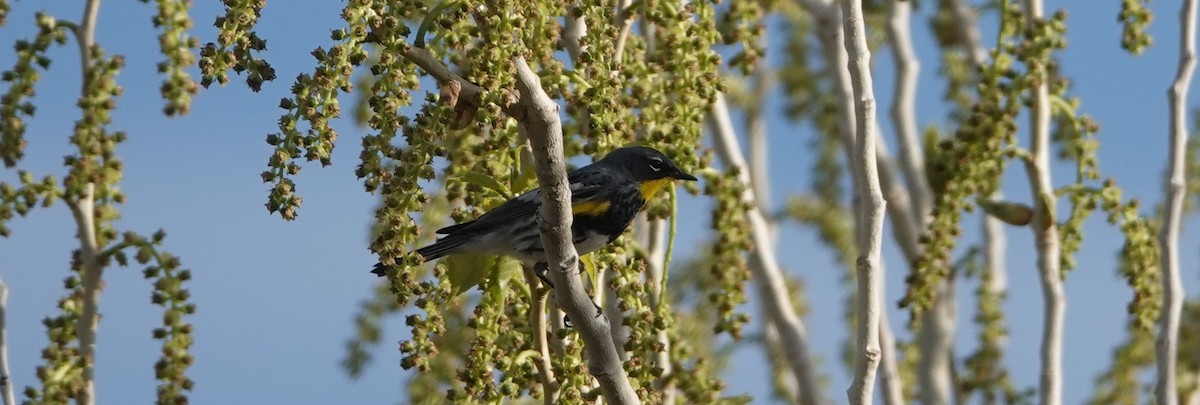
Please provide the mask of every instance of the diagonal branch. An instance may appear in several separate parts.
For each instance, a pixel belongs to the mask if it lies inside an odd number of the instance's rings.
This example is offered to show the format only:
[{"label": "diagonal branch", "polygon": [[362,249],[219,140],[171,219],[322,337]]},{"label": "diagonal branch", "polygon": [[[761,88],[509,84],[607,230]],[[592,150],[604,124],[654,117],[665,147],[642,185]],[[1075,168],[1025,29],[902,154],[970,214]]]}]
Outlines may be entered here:
[{"label": "diagonal branch", "polygon": [[1184,295],[1180,276],[1178,250],[1183,201],[1185,197],[1186,178],[1185,173],[1185,154],[1188,135],[1186,125],[1187,96],[1196,61],[1195,41],[1197,0],[1186,0],[1181,4],[1179,63],[1176,78],[1168,92],[1170,107],[1169,166],[1164,187],[1166,205],[1164,222],[1159,236],[1160,240],[1163,292],[1161,324],[1156,344],[1157,353],[1157,374],[1156,395],[1158,404],[1173,405],[1177,403],[1176,378],[1176,368],[1179,328]]},{"label": "diagonal branch", "polygon": [[[759,207],[746,211],[751,228],[751,237],[756,248],[751,253],[751,268],[754,278],[758,279],[759,293],[768,321],[774,324],[777,329],[785,351],[787,361],[796,379],[801,392],[801,404],[821,404],[820,391],[814,375],[805,326],[792,305],[782,273],[774,255],[774,248],[768,223]],[[723,93],[717,93],[710,108],[711,125],[713,126],[714,146],[723,165],[730,168],[736,168],[740,181],[748,185],[752,184],[748,169],[730,119],[729,111]],[[755,195],[750,186],[743,193],[742,198],[754,207]]]},{"label": "diagonal branch", "polygon": [[522,56],[513,59],[517,73],[517,87],[521,95],[520,109],[525,113],[515,116],[529,140],[533,150],[543,203],[539,217],[542,243],[546,253],[548,269],[547,275],[555,285],[555,296],[559,305],[576,323],[576,328],[584,342],[589,371],[598,381],[607,404],[638,404],[639,400],[629,381],[611,337],[607,318],[596,315],[593,302],[586,292],[578,270],[579,258],[571,237],[572,212],[571,207],[571,192],[568,185],[563,152],[562,126],[558,105],[545,92],[538,78]]},{"label": "diagonal branch", "polygon": [[[482,94],[485,90],[481,87],[471,82],[454,72],[428,50],[424,48],[415,46],[408,46],[402,51],[402,56],[417,65],[441,83],[456,82],[460,86],[458,97],[459,101],[466,101],[470,106],[479,107]],[[522,101],[524,96],[519,93],[509,93],[506,102],[500,106],[503,111],[511,116],[518,117],[523,113]]]}]

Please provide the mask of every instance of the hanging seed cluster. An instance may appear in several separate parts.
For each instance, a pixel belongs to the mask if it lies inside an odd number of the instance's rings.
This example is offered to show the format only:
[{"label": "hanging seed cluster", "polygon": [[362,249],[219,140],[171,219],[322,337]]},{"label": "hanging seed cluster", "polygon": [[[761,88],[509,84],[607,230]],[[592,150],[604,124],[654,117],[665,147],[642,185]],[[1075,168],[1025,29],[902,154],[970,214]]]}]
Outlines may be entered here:
[{"label": "hanging seed cluster", "polygon": [[[48,207],[59,199],[78,208],[81,200],[90,199],[92,212],[79,213],[93,217],[93,227],[84,231],[94,234],[96,243],[94,262],[85,263],[80,249],[74,252],[72,263],[73,273],[63,282],[68,294],[57,302],[61,313],[44,319],[49,343],[42,353],[44,364],[35,372],[42,387],[25,387],[24,394],[30,403],[61,403],[80,396],[85,386],[83,373],[93,360],[82,356],[78,336],[86,295],[83,277],[84,270],[99,272],[113,264],[127,265],[130,250],[138,263],[145,265],[144,277],[154,280],[151,302],[164,308],[162,326],[153,330],[153,338],[162,341],[161,357],[155,364],[159,403],[187,403],[186,393],[194,384],[185,372],[191,364],[192,326],[184,319],[195,312],[195,305],[189,302],[190,294],[182,285],[191,278],[191,272],[179,268],[180,259],[162,250],[163,230],[148,238],[133,232],[125,232],[121,238],[112,223],[121,216],[116,207],[126,199],[118,186],[124,166],[117,154],[117,146],[126,139],[126,133],[107,130],[117,98],[123,92],[115,78],[124,64],[124,57],[106,55],[101,46],[93,46],[87,51],[83,73],[83,91],[77,103],[81,114],[69,139],[77,151],[62,160],[68,171],[60,184],[52,174],[35,181],[33,174],[22,170],[18,171],[19,185],[0,184],[0,235],[8,236],[9,231],[5,224],[15,214],[24,216],[36,206]],[[38,33],[33,40],[21,40],[16,43],[17,59],[12,69],[4,71],[0,77],[9,86],[0,101],[0,129],[6,166],[15,167],[23,156],[25,120],[36,112],[31,100],[41,74],[51,63],[45,53],[52,44],[66,44],[69,32],[85,29],[73,22],[60,20],[40,12],[37,16]],[[170,87],[176,86],[184,92],[168,97],[168,115],[186,113],[187,96],[196,91],[183,67],[192,63],[190,52],[195,42],[184,32],[189,26],[186,3],[162,1],[154,22],[164,29],[162,50],[169,60],[159,66],[169,76],[163,88],[165,97]]]},{"label": "hanging seed cluster", "polygon": [[14,167],[22,157],[26,142],[23,137],[26,126],[23,117],[32,117],[35,112],[35,107],[30,100],[35,94],[34,87],[42,76],[37,69],[46,70],[52,61],[45,54],[51,44],[62,44],[66,42],[70,27],[62,25],[53,17],[44,13],[37,13],[36,24],[38,31],[33,40],[17,40],[15,45],[16,59],[13,68],[0,73],[0,80],[9,84],[8,88],[0,100],[0,155],[3,159],[6,167]]},{"label": "hanging seed cluster", "polygon": [[[413,337],[401,345],[404,367],[423,371],[409,380],[413,393],[443,390],[448,400],[496,401],[544,392],[532,357],[521,353],[537,350],[528,335],[530,293],[524,283],[491,275],[478,286],[483,293],[471,314],[450,303],[476,296],[454,285],[461,271],[450,262],[434,266],[432,279],[409,250],[423,233],[413,217],[433,201],[424,191],[426,186],[441,188],[454,207],[450,216],[457,222],[470,219],[508,198],[535,187],[531,154],[509,113],[515,99],[512,59],[520,54],[536,68],[549,95],[566,101],[566,154],[600,155],[636,140],[660,148],[688,172],[708,165],[696,153],[704,116],[719,85],[719,57],[709,48],[719,40],[712,3],[634,2],[626,12],[655,26],[654,35],[630,34],[618,56],[619,24],[610,4],[593,0],[570,5],[551,1],[488,3],[465,1],[428,5],[422,2],[352,0],[342,10],[346,26],[332,32],[333,46],[313,51],[318,67],[297,78],[290,97],[281,101],[280,131],[266,138],[275,149],[262,178],[273,187],[266,207],[286,219],[294,218],[301,203],[293,179],[299,172],[301,159],[327,164],[337,136],[329,122],[342,114],[336,96],[352,91],[355,82],[367,87],[360,116],[372,133],[364,137],[358,174],[368,192],[379,192],[384,200],[377,213],[379,232],[371,247],[392,270],[389,275],[396,309],[412,303],[418,311],[405,318]],[[219,21],[225,41],[209,47],[212,72],[221,72],[265,45],[252,31],[259,7],[228,4],[230,15]],[[723,254],[734,259],[712,269],[726,280],[712,295],[728,302],[720,307],[730,322],[721,330],[732,330],[745,319],[734,314],[746,275],[742,254],[748,245],[744,222],[716,224],[729,239]],[[560,401],[597,397],[590,376],[582,373],[581,345],[575,332],[560,330],[552,341]],[[648,307],[638,262],[630,261],[631,245],[624,239],[594,257],[596,263],[618,274],[613,284],[625,309]],[[420,88],[415,61],[423,56],[447,65],[476,89],[464,89],[463,83],[440,79],[427,93],[417,114],[401,113]],[[569,65],[562,61],[561,16],[583,17],[589,28],[580,42],[580,57]],[[659,331],[671,328],[671,314],[650,312],[631,318],[635,344],[648,344]],[[363,347],[377,331],[378,319],[368,310],[358,342],[346,362],[352,371],[364,362]],[[705,189],[717,199],[736,202],[742,191],[730,172]],[[628,364],[627,369],[642,384],[639,393],[653,397],[654,364]],[[446,335],[458,318],[474,332],[461,341],[449,342]],[[670,210],[658,200],[648,208],[654,218],[664,217]],[[352,80],[352,73],[366,64],[372,80]],[[731,211],[748,208],[726,204],[718,207],[726,218]],[[433,165],[446,162],[440,173]],[[409,43],[412,28],[419,30]]]},{"label": "hanging seed cluster", "polygon": [[[157,65],[159,73],[167,75],[160,89],[162,96],[166,102],[163,112],[168,116],[185,115],[190,111],[191,96],[197,93],[198,87],[187,71],[196,61],[192,50],[198,47],[198,40],[187,33],[192,27],[192,22],[188,12],[191,6],[191,0],[156,0],[157,12],[152,21],[154,26],[163,30],[159,36],[160,52],[167,58]],[[145,3],[150,0],[140,0]]]},{"label": "hanging seed cluster", "polygon": [[978,96],[967,117],[952,138],[939,140],[936,132],[927,132],[925,153],[927,157],[926,176],[935,195],[935,206],[930,223],[921,240],[925,248],[906,281],[909,287],[900,302],[901,306],[911,308],[913,321],[934,302],[936,287],[950,272],[950,257],[960,233],[959,225],[963,211],[973,209],[967,199],[974,195],[988,196],[996,189],[1006,161],[1012,154],[1006,149],[1015,143],[1016,116],[1020,110],[1022,93],[1029,88],[1030,81],[1037,79],[1018,73],[1014,58],[1018,46],[1026,46],[1024,42],[1015,45],[1014,40],[1020,30],[1020,10],[1010,5],[1004,8],[1000,34],[1000,43],[991,52],[991,63],[981,67],[979,73]]},{"label": "hanging seed cluster", "polygon": [[1138,55],[1153,43],[1153,39],[1147,31],[1150,23],[1153,18],[1153,14],[1147,7],[1149,0],[1122,0],[1118,19],[1122,24],[1123,28],[1121,40],[1121,46],[1132,54]]},{"label": "hanging seed cluster", "polygon": [[275,80],[275,72],[268,62],[254,55],[266,49],[266,41],[258,36],[253,29],[261,14],[261,9],[266,5],[266,0],[223,0],[225,7],[225,14],[216,18],[214,25],[219,31],[216,42],[207,43],[201,49],[199,66],[201,73],[201,84],[207,88],[214,82],[225,85],[230,81],[229,71],[239,74],[246,72],[246,83],[250,89],[256,92],[260,90],[263,82]]}]

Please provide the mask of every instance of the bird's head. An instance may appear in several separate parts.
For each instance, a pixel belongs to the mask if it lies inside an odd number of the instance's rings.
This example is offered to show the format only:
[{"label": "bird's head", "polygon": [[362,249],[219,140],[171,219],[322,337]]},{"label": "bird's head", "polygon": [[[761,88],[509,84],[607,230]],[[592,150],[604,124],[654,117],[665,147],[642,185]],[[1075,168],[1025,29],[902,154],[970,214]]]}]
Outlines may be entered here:
[{"label": "bird's head", "polygon": [[669,158],[661,152],[653,148],[642,146],[633,146],[616,149],[602,159],[613,166],[622,168],[638,182],[642,182],[658,180],[680,180],[695,181],[697,178],[683,171]]}]

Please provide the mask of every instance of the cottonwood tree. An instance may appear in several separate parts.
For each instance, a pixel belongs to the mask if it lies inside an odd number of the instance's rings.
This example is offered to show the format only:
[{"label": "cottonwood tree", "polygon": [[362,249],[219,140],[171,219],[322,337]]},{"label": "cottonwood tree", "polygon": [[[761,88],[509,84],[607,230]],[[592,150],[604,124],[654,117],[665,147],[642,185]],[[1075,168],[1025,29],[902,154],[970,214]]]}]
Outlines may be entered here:
[{"label": "cottonwood tree", "polygon": [[[1033,231],[1044,306],[1038,402],[1060,404],[1062,384],[1063,281],[1082,240],[1082,219],[1099,208],[1126,236],[1121,268],[1134,291],[1130,324],[1141,331],[1153,327],[1162,309],[1179,307],[1178,277],[1162,278],[1155,221],[1144,218],[1136,200],[1123,200],[1116,182],[1101,179],[1095,160],[1097,123],[1082,112],[1054,55],[1065,46],[1066,14],[1048,14],[1040,1],[1004,2],[989,16],[1001,22],[995,42],[984,42],[976,27],[976,8],[960,1],[938,1],[933,18],[954,126],[918,134],[913,103],[917,62],[911,44],[912,4],[904,2],[733,2],[721,8],[706,2],[665,2],[478,4],[464,1],[429,4],[353,2],[343,11],[347,26],[333,32],[334,45],[313,51],[319,66],[296,80],[292,97],[282,101],[281,131],[267,139],[277,150],[263,179],[276,185],[268,205],[287,219],[294,216],[300,201],[291,178],[299,169],[295,159],[326,160],[336,138],[327,121],[341,113],[335,95],[365,87],[360,118],[373,133],[365,138],[358,173],[368,190],[382,194],[373,249],[399,270],[389,275],[391,298],[375,298],[365,305],[345,364],[352,373],[360,371],[384,314],[414,305],[417,311],[406,316],[414,338],[401,344],[404,369],[416,369],[407,390],[415,401],[444,391],[447,399],[492,401],[526,395],[552,402],[606,397],[610,402],[719,400],[721,387],[708,360],[712,336],[682,332],[706,326],[738,338],[747,316],[736,312],[749,273],[755,276],[764,315],[763,348],[774,354],[779,397],[805,403],[826,402],[797,305],[802,305],[774,257],[774,231],[780,214],[772,211],[763,166],[751,167],[743,155],[730,109],[745,109],[753,163],[766,162],[760,100],[770,83],[783,83],[794,120],[814,122],[821,133],[813,196],[796,196],[783,212],[819,228],[826,241],[857,270],[848,275],[859,285],[852,298],[854,384],[847,392],[852,403],[872,402],[876,367],[883,365],[882,394],[886,402],[948,403],[978,394],[987,402],[1018,402],[1028,396],[1012,384],[1002,365],[1004,273],[1001,221]],[[607,309],[600,321],[565,329],[556,314],[559,308],[578,318],[587,301],[574,277],[566,278],[553,301],[528,271],[505,259],[450,259],[430,268],[406,253],[448,209],[455,220],[465,220],[532,186],[535,171],[548,197],[562,181],[561,156],[598,155],[634,140],[659,146],[706,179],[702,192],[714,199],[713,250],[687,268],[710,270],[670,284],[670,235],[664,250],[661,220],[674,212],[656,202],[631,236],[583,262],[593,293]],[[909,289],[899,302],[910,311],[917,341],[898,345],[880,310],[882,212],[885,208],[905,260]],[[890,117],[900,150],[897,161],[880,144],[868,63],[871,45],[893,47],[898,71]],[[954,280],[965,275],[983,279],[977,292],[981,345],[956,374]],[[788,25],[789,64],[763,66],[763,17],[777,12]],[[1150,43],[1144,28],[1150,19],[1142,3],[1124,2],[1122,46],[1135,53]],[[964,212],[986,211],[983,243],[956,260]],[[1011,160],[1023,164],[1032,194],[1022,199],[1001,197],[999,180]],[[1055,189],[1050,155],[1075,162],[1074,183]],[[1161,358],[1172,360],[1178,322],[1163,321]],[[423,85],[434,85],[415,117],[397,113]],[[722,43],[737,44],[725,70],[712,47]],[[1168,372],[1159,378],[1160,402],[1175,398]],[[680,289],[709,292],[705,303],[669,293]],[[838,187],[850,177],[857,203],[848,205]],[[704,118],[713,137],[710,156],[699,137]],[[547,204],[550,224],[561,224],[564,207]],[[757,68],[753,90],[732,87]],[[439,192],[428,195],[419,180],[436,180]],[[726,92],[748,92],[731,108]],[[1016,119],[1026,109],[1028,131],[1020,131]],[[1060,217],[1057,201],[1065,196],[1070,208]],[[473,330],[470,338],[450,330],[463,325]],[[362,64],[371,75],[353,75]],[[596,378],[578,372],[583,363]],[[482,293],[461,294],[478,285]]]},{"label": "cottonwood tree", "polygon": [[[400,343],[408,403],[533,401],[575,403],[603,398],[609,403],[742,403],[719,378],[733,346],[761,347],[771,367],[775,400],[809,404],[839,403],[842,388],[851,402],[946,404],[965,401],[1062,403],[1064,283],[1083,239],[1083,219],[1099,209],[1125,238],[1117,268],[1131,286],[1129,337],[1097,384],[1095,403],[1141,403],[1142,385],[1154,385],[1157,403],[1200,400],[1195,338],[1200,310],[1184,300],[1177,257],[1180,219],[1195,193],[1195,160],[1184,153],[1186,96],[1194,60],[1195,0],[1185,0],[1181,9],[1180,68],[1171,93],[1171,153],[1162,214],[1123,196],[1120,186],[1100,173],[1096,160],[1098,123],[1074,95],[1056,56],[1065,46],[1070,19],[1035,0],[994,2],[878,0],[523,2],[348,0],[328,42],[314,49],[312,71],[298,76],[280,106],[279,129],[265,138],[273,150],[262,178],[271,188],[266,208],[290,221],[302,211],[297,176],[306,160],[328,165],[339,136],[330,123],[344,115],[339,96],[357,94],[352,116],[366,129],[356,173],[367,192],[380,196],[370,247],[392,271],[361,308],[344,364],[351,376],[362,372],[391,314],[402,313],[412,337]],[[34,39],[18,42],[15,67],[4,73],[3,156],[10,167],[20,163],[23,121],[33,115],[32,96],[48,47],[74,39],[80,45],[84,75],[81,120],[72,141],[81,147],[64,181],[23,175],[20,186],[4,186],[3,218],[61,199],[73,208],[82,242],[61,317],[48,320],[51,339],[41,388],[26,390],[31,401],[91,401],[91,355],[100,270],[133,248],[156,282],[155,300],[168,308],[168,324],[154,333],[165,342],[159,402],[184,401],[190,327],[180,319],[191,310],[178,260],[157,250],[163,235],[118,237],[112,228],[120,166],[113,149],[125,135],[104,130],[121,59],[104,56],[91,38],[97,1],[91,0],[79,24],[42,15]],[[577,259],[562,226],[570,219],[564,168],[630,143],[653,145],[704,180],[654,198],[631,231],[600,252]],[[185,114],[194,86],[185,68],[197,62],[202,86],[238,79],[257,91],[276,75],[261,54],[270,35],[254,28],[266,2],[225,0],[217,37],[202,47],[188,35],[187,2],[159,1],[166,114]],[[511,258],[451,257],[429,265],[409,253],[449,217],[461,223],[534,186],[542,189],[552,289]],[[798,225],[814,229],[846,268],[846,323],[851,331],[842,360],[854,373],[851,387],[830,387],[823,382],[830,371],[811,348],[802,276],[786,271],[776,256],[779,228]],[[1007,251],[1036,251],[1040,286],[1044,298],[1037,387],[1016,387],[1005,364]],[[771,202],[770,142],[781,136],[810,136],[814,157],[809,190]],[[709,241],[695,257],[675,257],[678,192],[699,195],[711,205]],[[943,99],[951,111],[941,127],[917,121],[918,67],[934,66],[947,86]],[[961,279],[979,278],[972,300],[980,341],[970,354],[954,351]],[[1125,30],[1119,45],[1135,54],[1151,44],[1145,1],[1124,0],[1119,20]],[[893,57],[894,98],[876,101],[871,55]],[[767,94],[781,88],[791,128],[766,127]],[[935,33],[937,59],[919,60],[911,30],[925,25]],[[1026,173],[1029,195],[1002,195],[1010,162]],[[908,287],[903,297],[883,297],[882,286],[901,272]],[[786,45],[782,63],[767,63],[771,36]],[[1004,232],[1032,232],[1034,246],[1007,244]],[[908,322],[888,318],[883,306],[898,302],[910,313]],[[898,246],[903,259],[885,264],[879,252],[883,242]],[[964,238],[963,222],[981,220],[982,236]],[[978,18],[996,21],[997,32],[982,35]],[[1052,158],[1070,162],[1073,171],[1053,173]],[[1153,364],[1159,372],[1152,383],[1139,378]],[[761,328],[746,333],[749,318],[761,318]],[[605,315],[593,318],[593,299]],[[0,0],[0,23],[9,6]]]},{"label": "cottonwood tree", "polygon": [[[185,374],[193,359],[190,353],[192,326],[185,319],[196,311],[184,283],[192,277],[190,271],[182,268],[179,258],[161,249],[166,234],[161,229],[148,236],[132,231],[119,231],[112,223],[120,217],[119,205],[126,199],[119,186],[124,166],[116,149],[128,134],[109,129],[110,115],[122,90],[115,79],[124,65],[124,56],[107,54],[95,38],[101,1],[91,0],[83,2],[79,19],[37,13],[36,31],[14,41],[15,56],[0,76],[5,90],[0,98],[0,152],[7,170],[17,170],[17,183],[0,182],[0,235],[10,236],[6,224],[14,215],[25,216],[38,207],[50,207],[59,200],[70,208],[80,246],[74,250],[64,283],[67,293],[58,302],[59,313],[43,320],[49,340],[41,355],[46,363],[36,369],[41,386],[27,386],[23,391],[28,403],[95,403],[95,350],[100,321],[99,303],[104,284],[103,272],[114,264],[125,266],[132,259],[144,267],[143,276],[154,283],[150,301],[164,308],[162,326],[153,330],[153,336],[162,342],[161,357],[155,365],[158,403],[186,403],[193,381]],[[27,121],[34,118],[36,89],[47,85],[42,75],[51,75],[50,82],[70,73],[69,69],[50,70],[49,48],[71,44],[78,48],[81,89],[77,104],[80,114],[68,139],[76,150],[62,159],[66,170],[60,181],[53,173],[42,176],[20,169],[25,154]],[[159,40],[164,60],[157,65],[163,75],[162,94],[165,103],[162,112],[169,116],[188,113],[191,96],[198,88],[186,71],[195,61],[196,39],[189,35],[188,1],[158,1],[153,25],[161,30]],[[16,401],[5,358],[0,383],[6,405]],[[3,326],[3,307],[7,290],[0,282],[0,330]],[[9,8],[8,1],[0,1],[0,25],[4,24]],[[6,346],[0,338],[0,353],[6,356]],[[74,61],[57,61],[64,66]]]}]

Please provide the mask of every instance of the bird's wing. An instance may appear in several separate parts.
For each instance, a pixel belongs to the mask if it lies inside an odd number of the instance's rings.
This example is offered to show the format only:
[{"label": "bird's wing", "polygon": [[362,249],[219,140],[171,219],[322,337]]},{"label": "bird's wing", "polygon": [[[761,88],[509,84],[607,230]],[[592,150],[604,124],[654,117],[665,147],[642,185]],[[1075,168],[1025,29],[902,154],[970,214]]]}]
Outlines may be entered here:
[{"label": "bird's wing", "polygon": [[[454,225],[438,230],[438,234],[452,234],[462,232],[472,232],[489,228],[536,215],[542,201],[539,189],[532,190],[511,199],[487,212],[475,220]],[[604,184],[606,176],[604,172],[596,170],[587,170],[591,167],[586,167],[570,173],[568,177],[572,194],[572,203],[576,210],[583,204],[590,204],[595,202]]]}]

